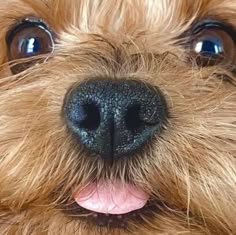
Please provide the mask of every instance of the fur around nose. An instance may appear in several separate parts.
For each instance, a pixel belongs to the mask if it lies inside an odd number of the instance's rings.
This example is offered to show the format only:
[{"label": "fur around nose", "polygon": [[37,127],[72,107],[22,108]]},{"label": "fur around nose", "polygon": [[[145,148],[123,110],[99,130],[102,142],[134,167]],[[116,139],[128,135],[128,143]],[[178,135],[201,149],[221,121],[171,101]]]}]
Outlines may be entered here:
[{"label": "fur around nose", "polygon": [[117,80],[107,79],[97,79],[84,82],[68,93],[64,105],[64,114],[67,126],[73,134],[86,149],[105,158],[111,159],[132,153],[144,145],[155,133],[160,132],[167,117],[167,106],[163,95],[160,90],[142,82],[137,80],[129,80],[121,79]]}]

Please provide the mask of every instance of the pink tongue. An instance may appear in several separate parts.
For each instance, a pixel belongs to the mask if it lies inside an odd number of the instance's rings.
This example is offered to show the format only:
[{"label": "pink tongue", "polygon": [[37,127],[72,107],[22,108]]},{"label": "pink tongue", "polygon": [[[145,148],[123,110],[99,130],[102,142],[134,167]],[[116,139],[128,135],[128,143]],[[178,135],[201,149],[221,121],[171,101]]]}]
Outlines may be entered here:
[{"label": "pink tongue", "polygon": [[92,183],[82,190],[74,193],[74,198],[79,205],[84,208],[92,211],[100,213],[109,214],[119,215],[124,214],[143,208],[146,204],[149,198],[148,194],[143,191],[139,189],[135,186],[130,184],[125,184],[120,181],[111,182],[109,181],[100,181],[98,184]]}]

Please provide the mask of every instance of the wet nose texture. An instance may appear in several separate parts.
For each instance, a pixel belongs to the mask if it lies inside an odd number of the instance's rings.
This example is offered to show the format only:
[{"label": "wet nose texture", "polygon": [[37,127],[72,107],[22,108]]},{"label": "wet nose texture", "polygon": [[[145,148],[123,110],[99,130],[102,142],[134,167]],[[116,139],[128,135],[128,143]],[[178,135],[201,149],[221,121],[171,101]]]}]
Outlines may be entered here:
[{"label": "wet nose texture", "polygon": [[107,159],[114,159],[122,156],[131,154],[138,150],[148,142],[154,134],[159,135],[165,125],[168,116],[167,105],[164,96],[161,91],[157,88],[137,80],[129,80],[121,79],[117,80],[107,79],[97,79],[84,82],[75,88],[71,89],[66,96],[63,109],[63,115],[68,128],[73,135],[86,149]]}]

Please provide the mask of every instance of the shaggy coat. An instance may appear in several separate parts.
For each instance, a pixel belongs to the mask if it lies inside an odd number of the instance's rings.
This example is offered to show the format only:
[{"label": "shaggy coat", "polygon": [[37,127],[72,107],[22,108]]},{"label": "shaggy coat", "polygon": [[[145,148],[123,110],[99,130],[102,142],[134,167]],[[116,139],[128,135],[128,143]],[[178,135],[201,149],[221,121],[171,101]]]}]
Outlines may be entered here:
[{"label": "shaggy coat", "polygon": [[[5,235],[103,235],[107,234],[116,235],[162,235],[188,234],[193,235],[228,235],[236,233],[236,78],[235,71],[236,57],[231,66],[218,65],[205,67],[198,67],[191,51],[192,27],[196,22],[205,19],[217,19],[236,28],[236,0],[35,0],[0,0],[0,129],[0,234]],[[120,159],[114,164],[110,164],[97,157],[93,158],[87,155],[73,140],[66,127],[61,113],[65,96],[71,87],[84,81],[90,77],[125,78],[137,79],[159,87],[165,95],[168,104],[169,116],[168,122],[162,135],[154,137],[151,144],[134,157]],[[127,180],[149,193],[154,210],[150,213],[138,215],[140,219],[124,218],[128,223],[127,228],[116,228],[91,224],[84,213],[73,215],[68,207],[72,202],[73,191],[93,180],[101,178]],[[18,63],[17,59],[9,63],[6,35],[17,22],[26,17],[37,17],[43,20],[54,33],[55,47],[50,55],[40,55],[45,63],[39,63],[15,75],[11,73],[10,67]],[[236,55],[236,46],[232,50]]]}]

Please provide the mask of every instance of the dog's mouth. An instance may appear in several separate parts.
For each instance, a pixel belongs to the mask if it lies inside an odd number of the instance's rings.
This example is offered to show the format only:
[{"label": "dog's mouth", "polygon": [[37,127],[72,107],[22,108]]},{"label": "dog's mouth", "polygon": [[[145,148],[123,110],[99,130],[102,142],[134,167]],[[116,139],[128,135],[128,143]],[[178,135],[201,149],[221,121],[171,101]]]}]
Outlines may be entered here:
[{"label": "dog's mouth", "polygon": [[112,181],[114,182],[108,181],[100,181],[97,183],[92,183],[83,189],[75,192],[73,197],[78,204],[81,207],[97,213],[116,215],[120,215],[125,214],[138,210],[142,208],[146,205],[149,198],[148,194],[136,186],[132,185],[133,184],[124,183],[118,180]]},{"label": "dog's mouth", "polygon": [[69,208],[68,208],[70,212],[74,217],[78,217],[98,226],[126,228],[129,221],[144,220],[142,218],[146,216],[150,217],[156,209],[156,203],[153,203],[148,193],[138,187],[134,185],[129,183],[125,183],[119,180],[110,181],[106,180],[101,180],[96,183],[91,183],[82,189],[75,190],[73,194],[73,202]]}]

